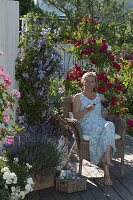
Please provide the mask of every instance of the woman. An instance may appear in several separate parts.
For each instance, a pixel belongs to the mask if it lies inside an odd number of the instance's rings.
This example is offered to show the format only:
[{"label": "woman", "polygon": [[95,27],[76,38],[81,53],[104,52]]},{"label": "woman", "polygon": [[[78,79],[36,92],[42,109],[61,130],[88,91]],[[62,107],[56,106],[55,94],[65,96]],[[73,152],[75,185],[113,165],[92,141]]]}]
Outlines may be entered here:
[{"label": "woman", "polygon": [[97,165],[98,163],[102,161],[103,162],[104,172],[104,181],[105,185],[112,185],[112,182],[110,178],[109,170],[110,166],[114,166],[111,162],[112,155],[114,154],[116,149],[115,146],[115,127],[113,123],[109,121],[107,121],[102,117],[101,110],[102,106],[101,105],[101,101],[105,101],[105,97],[101,94],[93,92],[97,84],[96,76],[96,72],[88,72],[83,75],[81,82],[83,85],[83,92],[81,93],[76,94],[73,101],[73,110],[74,118],[75,118],[80,121],[79,122],[81,126],[82,133],[89,136],[90,146],[90,161],[95,164]]}]

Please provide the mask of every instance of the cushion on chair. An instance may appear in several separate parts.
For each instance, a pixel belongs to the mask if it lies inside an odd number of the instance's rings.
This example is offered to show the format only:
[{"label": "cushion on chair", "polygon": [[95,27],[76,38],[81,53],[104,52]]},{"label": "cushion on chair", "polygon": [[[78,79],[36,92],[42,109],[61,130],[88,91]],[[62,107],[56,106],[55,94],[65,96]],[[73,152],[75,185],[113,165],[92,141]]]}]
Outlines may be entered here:
[{"label": "cushion on chair", "polygon": [[[87,141],[89,141],[89,136],[84,134],[83,135],[83,139]],[[120,135],[116,134],[115,135],[115,140],[118,140],[122,137]]]},{"label": "cushion on chair", "polygon": [[117,140],[121,139],[121,136],[117,134],[115,134],[115,140]]},{"label": "cushion on chair", "polygon": [[89,136],[84,134],[83,135],[83,139],[87,141],[89,141]]}]

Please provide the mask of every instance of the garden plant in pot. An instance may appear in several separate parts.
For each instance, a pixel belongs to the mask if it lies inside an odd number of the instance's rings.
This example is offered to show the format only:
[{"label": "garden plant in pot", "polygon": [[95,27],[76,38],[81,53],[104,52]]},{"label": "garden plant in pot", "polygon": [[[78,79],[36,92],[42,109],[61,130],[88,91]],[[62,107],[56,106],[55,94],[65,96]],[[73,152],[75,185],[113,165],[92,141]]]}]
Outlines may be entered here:
[{"label": "garden plant in pot", "polygon": [[31,177],[33,178],[34,186],[34,190],[50,187],[54,187],[54,177],[56,173],[56,169],[59,164],[60,164],[61,160],[61,154],[59,150],[58,149],[58,143],[56,131],[50,123],[49,122],[41,125],[31,126],[29,127],[24,131],[16,135],[14,144],[5,144],[5,148],[6,156],[9,161],[9,163],[12,163],[14,158],[18,157],[17,158],[19,161],[20,166],[27,163],[31,166],[32,166],[31,171]]}]

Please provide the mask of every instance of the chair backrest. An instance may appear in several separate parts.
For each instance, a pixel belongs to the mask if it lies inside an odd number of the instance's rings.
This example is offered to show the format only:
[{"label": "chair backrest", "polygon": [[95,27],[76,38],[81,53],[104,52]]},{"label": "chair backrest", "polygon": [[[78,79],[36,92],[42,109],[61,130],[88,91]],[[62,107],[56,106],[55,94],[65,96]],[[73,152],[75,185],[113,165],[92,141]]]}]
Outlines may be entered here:
[{"label": "chair backrest", "polygon": [[65,97],[62,102],[62,105],[64,117],[69,117],[69,112],[72,112],[73,108],[73,96],[67,96],[69,97]]}]

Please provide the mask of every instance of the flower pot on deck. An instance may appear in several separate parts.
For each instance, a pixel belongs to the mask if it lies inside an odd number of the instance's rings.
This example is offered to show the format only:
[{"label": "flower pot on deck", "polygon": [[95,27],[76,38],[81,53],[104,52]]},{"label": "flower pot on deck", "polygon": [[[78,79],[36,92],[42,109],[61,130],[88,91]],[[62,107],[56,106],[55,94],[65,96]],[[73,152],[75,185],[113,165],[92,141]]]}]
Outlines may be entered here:
[{"label": "flower pot on deck", "polygon": [[32,178],[34,183],[33,190],[39,190],[47,188],[54,187],[55,185],[55,177],[56,171],[51,171],[53,172],[44,175],[36,174],[32,174]]}]

